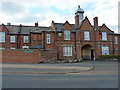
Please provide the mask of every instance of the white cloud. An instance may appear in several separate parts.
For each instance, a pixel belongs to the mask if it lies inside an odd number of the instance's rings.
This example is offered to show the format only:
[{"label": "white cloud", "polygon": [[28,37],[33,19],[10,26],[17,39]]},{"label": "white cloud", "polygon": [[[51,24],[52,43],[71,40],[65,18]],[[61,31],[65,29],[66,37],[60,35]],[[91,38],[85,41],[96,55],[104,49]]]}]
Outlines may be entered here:
[{"label": "white cloud", "polygon": [[[101,25],[104,23],[113,30],[117,31],[118,21],[118,5],[117,5],[119,0],[83,0],[37,0],[33,1],[29,0],[12,0],[8,6],[8,8],[1,8],[0,13],[0,17],[2,17],[2,20],[1,18],[0,23],[4,23],[11,22],[15,24],[20,24],[20,23],[29,25],[33,25],[36,21],[39,21],[40,23],[40,25],[48,26],[50,25],[52,20],[53,20],[56,22],[62,22],[64,23],[67,19],[70,23],[74,23],[74,14],[76,10],[78,5],[81,5],[81,8],[85,10],[85,16],[88,16],[89,19],[92,24],[93,24],[93,20],[94,16],[98,16],[99,20],[99,25]],[[34,7],[37,9],[41,8],[44,10],[44,14],[43,12],[35,13],[34,14],[30,12],[30,7]],[[54,10],[50,9],[51,7],[59,9],[61,11],[71,13],[68,15],[64,15],[61,13],[56,11],[56,13]],[[1,0],[1,2],[5,2],[0,4],[0,7],[4,7],[8,4],[5,4],[9,1],[7,0]]]}]

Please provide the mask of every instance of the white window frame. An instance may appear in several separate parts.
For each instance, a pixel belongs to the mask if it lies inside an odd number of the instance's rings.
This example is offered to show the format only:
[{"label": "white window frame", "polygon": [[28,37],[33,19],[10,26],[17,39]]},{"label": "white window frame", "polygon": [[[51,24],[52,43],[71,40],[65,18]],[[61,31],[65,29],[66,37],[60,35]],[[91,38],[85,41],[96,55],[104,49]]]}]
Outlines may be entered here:
[{"label": "white window frame", "polygon": [[10,36],[10,41],[11,43],[15,43],[15,36]]},{"label": "white window frame", "polygon": [[11,47],[10,49],[17,49],[15,47]]},{"label": "white window frame", "polygon": [[49,44],[50,44],[50,34],[46,34],[46,43]]},{"label": "white window frame", "polygon": [[29,46],[25,46],[27,45],[21,47],[24,49],[29,49]]},{"label": "white window frame", "polygon": [[102,46],[102,55],[109,55],[109,47],[107,46]]},{"label": "white window frame", "polygon": [[28,36],[24,36],[23,41],[24,43],[28,43],[29,41]]},{"label": "white window frame", "polygon": [[118,44],[118,36],[115,36],[115,44]]},{"label": "white window frame", "polygon": [[90,40],[90,31],[84,31],[84,40]]},{"label": "white window frame", "polygon": [[64,46],[63,49],[63,56],[72,56],[72,46]]},{"label": "white window frame", "polygon": [[70,40],[70,30],[64,30],[64,40]]},{"label": "white window frame", "polygon": [[5,47],[0,47],[0,51],[1,50],[5,49]]},{"label": "white window frame", "polygon": [[102,40],[107,41],[107,32],[102,32]]},{"label": "white window frame", "polygon": [[0,43],[5,43],[5,32],[0,32]]}]

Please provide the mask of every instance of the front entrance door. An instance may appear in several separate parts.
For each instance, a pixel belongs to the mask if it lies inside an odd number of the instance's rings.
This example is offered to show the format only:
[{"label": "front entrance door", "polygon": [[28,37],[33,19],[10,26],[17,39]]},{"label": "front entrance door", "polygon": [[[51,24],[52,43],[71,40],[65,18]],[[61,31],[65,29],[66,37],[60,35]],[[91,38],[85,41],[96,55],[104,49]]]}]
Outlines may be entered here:
[{"label": "front entrance door", "polygon": [[91,45],[87,44],[83,46],[82,49],[82,53],[81,51],[82,55],[82,59],[85,60],[93,60],[94,58],[94,51]]},{"label": "front entrance door", "polygon": [[94,52],[93,54],[94,50],[91,50],[91,60],[94,60]]}]

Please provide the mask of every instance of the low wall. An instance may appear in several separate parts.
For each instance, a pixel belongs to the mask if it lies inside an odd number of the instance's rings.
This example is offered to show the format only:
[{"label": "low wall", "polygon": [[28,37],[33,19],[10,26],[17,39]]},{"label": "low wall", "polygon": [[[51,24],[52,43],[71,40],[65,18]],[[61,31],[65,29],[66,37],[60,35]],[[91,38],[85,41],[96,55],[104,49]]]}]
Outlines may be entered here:
[{"label": "low wall", "polygon": [[41,50],[41,59],[39,60],[44,61],[49,60],[47,61],[53,60],[57,60],[57,51],[55,50]]},{"label": "low wall", "polygon": [[40,61],[39,50],[33,50],[27,49],[29,50],[1,50],[2,54],[2,62],[5,63],[38,63]]},{"label": "low wall", "polygon": [[41,51],[36,49],[32,49],[20,50],[13,50],[7,49],[9,50],[1,50],[0,53],[0,62],[5,63],[38,63],[45,60],[57,60],[57,51],[55,51],[53,50],[54,51],[49,50],[51,51],[47,50],[43,50]]}]

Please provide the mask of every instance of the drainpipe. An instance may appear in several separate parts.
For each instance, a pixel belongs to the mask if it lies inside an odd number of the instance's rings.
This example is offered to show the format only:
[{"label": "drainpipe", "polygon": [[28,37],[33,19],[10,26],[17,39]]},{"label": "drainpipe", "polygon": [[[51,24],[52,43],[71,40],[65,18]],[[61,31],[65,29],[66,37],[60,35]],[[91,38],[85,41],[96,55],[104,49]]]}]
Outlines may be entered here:
[{"label": "drainpipe", "polygon": [[113,44],[112,43],[113,49],[113,56],[114,54],[114,32],[112,35],[112,42]]},{"label": "drainpipe", "polygon": [[77,51],[76,48],[77,50],[76,46],[77,48],[76,44],[77,46],[76,41],[76,31],[75,33],[75,59],[77,59]]},{"label": "drainpipe", "polygon": [[44,33],[44,37],[43,35],[44,40],[43,44],[44,42],[44,47],[43,47],[45,50],[45,45],[46,41],[45,32]]}]

